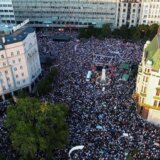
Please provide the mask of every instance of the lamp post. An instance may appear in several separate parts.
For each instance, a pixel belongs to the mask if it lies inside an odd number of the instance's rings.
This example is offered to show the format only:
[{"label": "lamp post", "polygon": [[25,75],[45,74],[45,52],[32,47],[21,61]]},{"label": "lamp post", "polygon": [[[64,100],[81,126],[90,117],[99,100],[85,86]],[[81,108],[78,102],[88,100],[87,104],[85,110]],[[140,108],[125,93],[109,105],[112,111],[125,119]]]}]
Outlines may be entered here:
[{"label": "lamp post", "polygon": [[70,160],[71,160],[71,153],[76,150],[82,150],[84,147],[84,145],[79,145],[81,146],[76,146],[70,149],[68,155]]}]

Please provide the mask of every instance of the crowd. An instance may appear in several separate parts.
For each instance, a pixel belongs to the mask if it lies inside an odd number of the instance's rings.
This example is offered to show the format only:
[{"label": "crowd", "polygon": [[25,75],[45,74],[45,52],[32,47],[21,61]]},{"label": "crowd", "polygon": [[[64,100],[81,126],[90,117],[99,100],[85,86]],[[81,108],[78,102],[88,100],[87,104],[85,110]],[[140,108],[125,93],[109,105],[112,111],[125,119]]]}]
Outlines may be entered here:
[{"label": "crowd", "polygon": [[[54,102],[63,102],[68,104],[70,109],[68,119],[70,135],[70,144],[67,149],[77,145],[83,145],[86,147],[81,151],[76,151],[71,154],[72,159],[80,160],[84,159],[85,160],[123,160],[130,156],[137,160],[148,159],[156,159],[160,158],[160,129],[152,124],[148,123],[136,114],[136,105],[132,97],[133,90],[135,86],[135,78],[130,76],[129,81],[125,82],[119,80],[121,76],[121,71],[118,67],[120,63],[125,62],[130,64],[130,65],[139,63],[141,59],[142,49],[143,48],[142,44],[131,43],[120,40],[112,39],[98,40],[92,37],[88,40],[84,40],[78,41],[75,37],[69,42],[51,42],[51,46],[57,46],[53,49],[53,53],[58,54],[59,70],[60,74],[55,85],[56,87],[54,91],[49,95],[51,100]],[[86,82],[86,77],[87,71],[92,69],[91,66],[100,64],[109,65],[108,72],[111,72],[114,64],[114,77],[110,77],[111,82],[106,91],[102,92],[102,90],[95,87],[95,81]],[[56,159],[68,159],[68,149],[55,152]]]},{"label": "crowd", "polygon": [[[72,35],[72,40],[68,42],[56,42],[51,39],[52,38],[41,36],[45,34],[52,34],[52,31],[48,32],[38,32],[38,41],[40,54],[50,53],[56,56],[58,65],[59,75],[54,85],[55,87],[53,91],[45,97],[53,103],[60,102],[68,103],[69,109],[68,123],[69,125],[69,139],[70,143],[65,150],[59,150],[54,153],[55,160],[68,160],[68,152],[70,148],[79,145],[85,145],[84,149],[80,151],[76,151],[71,154],[72,159],[79,160],[125,160],[130,154],[135,160],[152,159],[156,159],[160,158],[160,129],[152,124],[148,123],[136,114],[136,105],[132,97],[133,90],[135,86],[135,79],[131,75],[129,81],[125,82],[119,80],[122,72],[118,67],[120,63],[125,62],[129,63],[130,65],[139,63],[141,58],[142,48],[142,44],[130,43],[122,40],[110,39],[98,40],[93,37],[87,40],[76,40],[76,32],[70,33],[66,33]],[[102,64],[109,65],[107,72],[113,72],[113,64],[114,66],[114,77],[109,77],[111,80],[110,85],[107,87],[105,92],[95,87],[95,81],[86,82],[86,77],[87,71],[92,69],[92,65]],[[10,150],[5,149],[9,155]],[[11,159],[14,159],[13,154]]]}]

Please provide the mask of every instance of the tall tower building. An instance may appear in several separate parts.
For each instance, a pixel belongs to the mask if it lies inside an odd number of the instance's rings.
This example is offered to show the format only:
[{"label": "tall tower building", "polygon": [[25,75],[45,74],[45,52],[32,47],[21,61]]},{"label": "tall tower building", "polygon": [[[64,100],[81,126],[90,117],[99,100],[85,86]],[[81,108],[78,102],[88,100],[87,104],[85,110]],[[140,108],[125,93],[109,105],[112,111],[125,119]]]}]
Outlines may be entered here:
[{"label": "tall tower building", "polygon": [[138,113],[148,120],[148,121],[152,122],[156,124],[160,124],[160,27],[156,35],[152,41],[147,41],[145,45],[144,46],[142,59],[140,64],[139,65],[138,73],[137,77],[136,88],[136,94],[139,106],[138,109]]}]

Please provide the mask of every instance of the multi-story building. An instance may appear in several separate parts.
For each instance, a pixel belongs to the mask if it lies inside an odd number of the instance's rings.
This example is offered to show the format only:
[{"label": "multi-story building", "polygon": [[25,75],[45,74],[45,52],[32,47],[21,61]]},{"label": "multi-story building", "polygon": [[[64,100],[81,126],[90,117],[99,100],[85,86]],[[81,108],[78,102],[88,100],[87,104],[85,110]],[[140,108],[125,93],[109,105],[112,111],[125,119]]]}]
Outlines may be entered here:
[{"label": "multi-story building", "polygon": [[117,23],[117,27],[121,27],[122,25],[126,25],[130,27],[135,26],[139,23],[139,17],[141,5],[141,1],[139,0],[120,0],[119,3],[118,15],[117,18],[118,16]]},{"label": "multi-story building", "polygon": [[118,2],[120,0],[65,0],[50,0],[46,1],[42,0],[13,0],[13,4],[15,13],[15,17],[18,24],[19,23],[23,21],[28,18],[29,18],[30,22],[33,26],[37,26],[43,27],[48,26],[61,27],[70,26],[75,27],[79,26],[80,27],[84,27],[89,25],[93,25],[97,27],[100,27],[105,23],[111,24],[112,27],[116,27],[117,18]]},{"label": "multi-story building", "polygon": [[149,41],[148,40],[144,46],[142,59],[140,64],[139,65],[138,73],[137,77],[136,88],[136,92],[137,98],[139,105],[138,109],[138,113],[148,120],[149,121],[154,122],[152,123],[160,124],[160,27],[157,34],[151,42]]},{"label": "multi-story building", "polygon": [[126,25],[130,27],[135,26],[141,24],[146,24],[150,25],[151,24],[156,23],[160,24],[160,1],[158,0],[98,0],[44,0],[0,0],[0,15],[2,22],[8,23],[12,22],[13,23],[15,22],[20,23],[26,19],[30,18],[30,25],[38,27],[71,27],[86,27],[90,25],[94,25],[96,27],[101,27],[105,23],[110,24],[112,28],[119,27],[123,25]]},{"label": "multi-story building", "polygon": [[2,38],[2,42],[0,46],[0,97],[1,95],[4,100],[4,95],[8,93],[12,93],[17,90],[27,87],[31,90],[31,85],[41,73],[41,67],[40,63],[39,56],[37,41],[35,30],[32,28],[23,28],[18,30],[11,34],[3,36]]},{"label": "multi-story building", "polygon": [[14,10],[13,9],[12,0],[0,0],[0,21],[3,23],[11,24],[9,23],[15,24]]},{"label": "multi-story building", "polygon": [[160,1],[158,0],[142,0],[141,6],[140,19],[139,24],[146,24],[150,25],[154,23],[160,24]]}]

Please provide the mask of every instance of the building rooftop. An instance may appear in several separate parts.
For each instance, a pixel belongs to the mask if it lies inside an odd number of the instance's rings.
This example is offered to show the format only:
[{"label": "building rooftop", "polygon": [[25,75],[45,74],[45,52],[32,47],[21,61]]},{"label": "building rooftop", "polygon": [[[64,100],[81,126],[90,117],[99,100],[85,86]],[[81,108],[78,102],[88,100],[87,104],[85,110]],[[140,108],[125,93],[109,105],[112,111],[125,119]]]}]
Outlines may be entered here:
[{"label": "building rooftop", "polygon": [[157,33],[157,34],[151,42],[147,47],[145,50],[146,54],[146,60],[148,60],[152,61],[152,66],[154,70],[159,70],[160,68],[160,34]]},{"label": "building rooftop", "polygon": [[23,41],[29,33],[31,33],[35,31],[35,29],[30,27],[26,27],[28,28],[22,28],[19,30],[18,30],[15,32],[8,35],[3,36],[5,37],[5,43],[3,44],[9,44],[21,41]]}]

